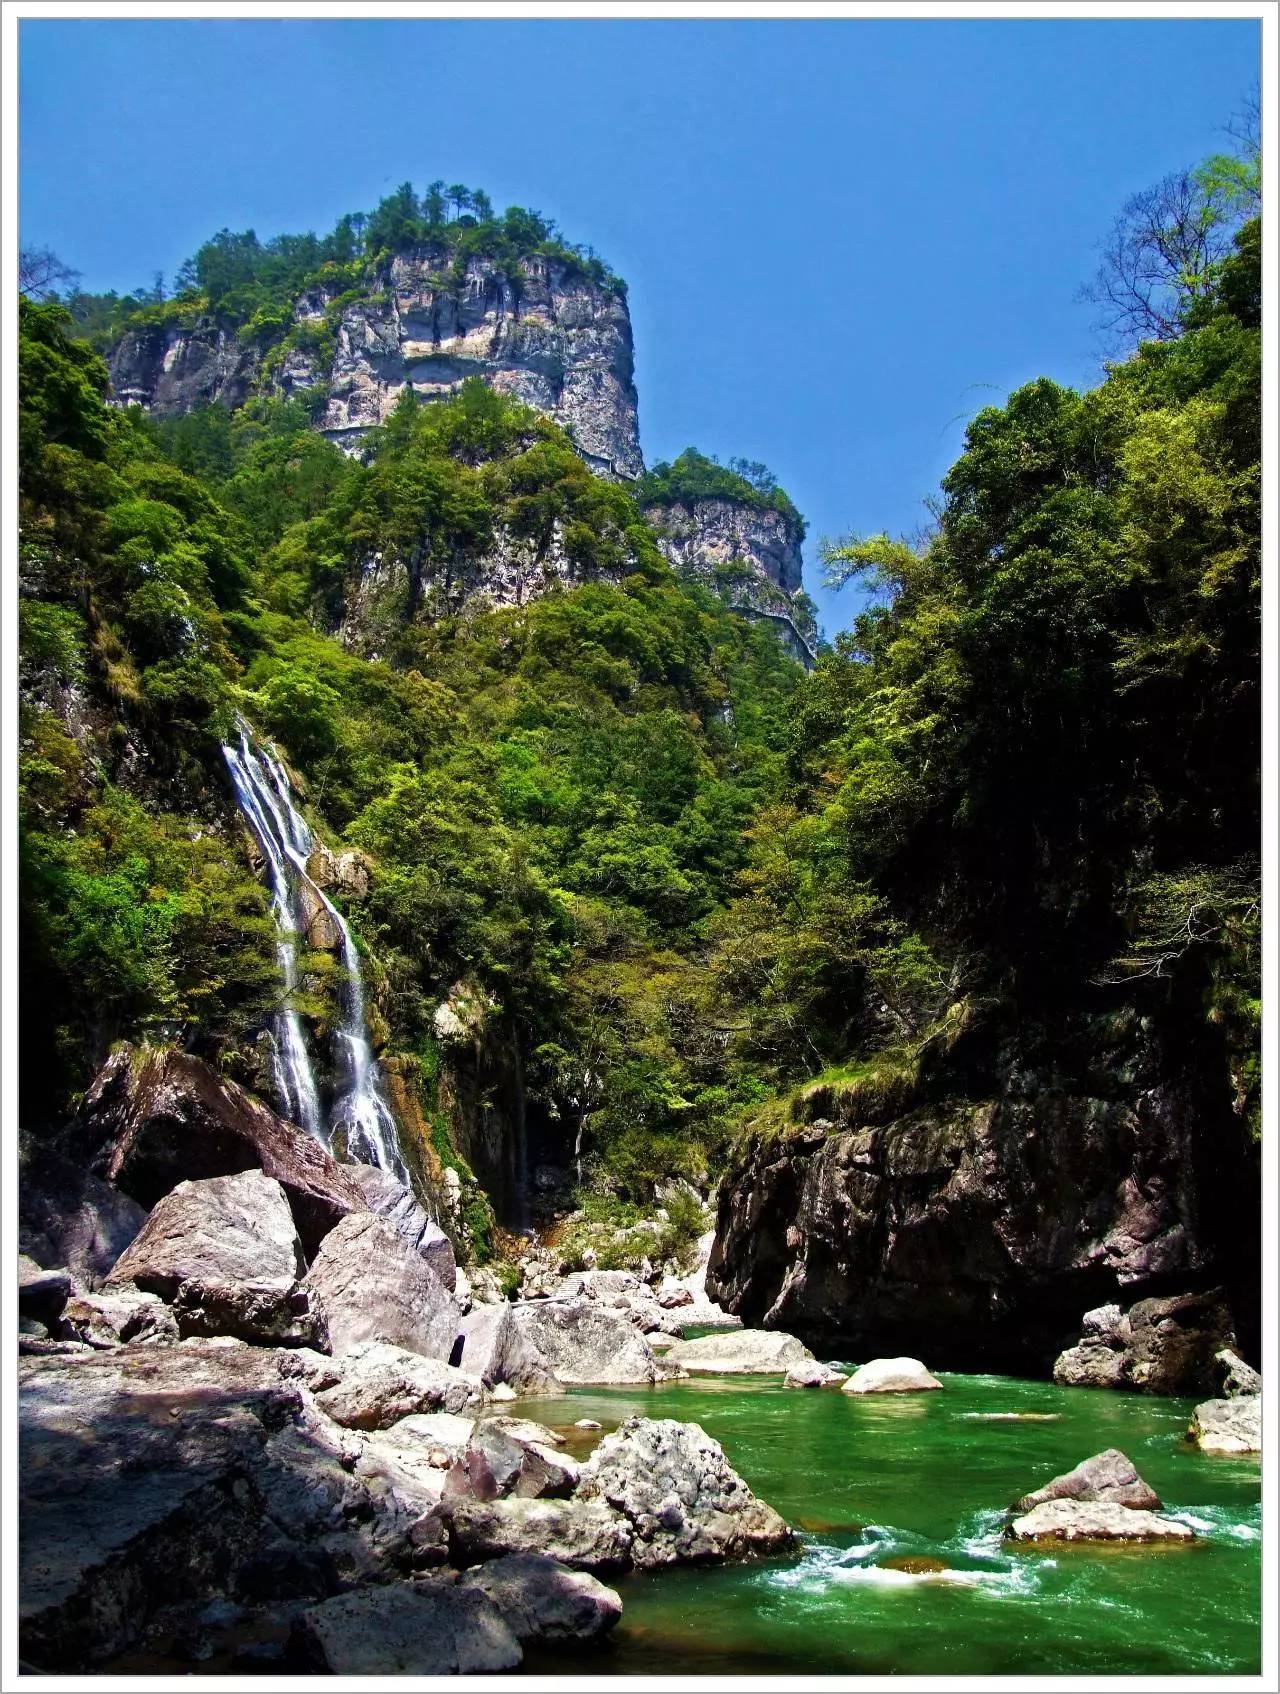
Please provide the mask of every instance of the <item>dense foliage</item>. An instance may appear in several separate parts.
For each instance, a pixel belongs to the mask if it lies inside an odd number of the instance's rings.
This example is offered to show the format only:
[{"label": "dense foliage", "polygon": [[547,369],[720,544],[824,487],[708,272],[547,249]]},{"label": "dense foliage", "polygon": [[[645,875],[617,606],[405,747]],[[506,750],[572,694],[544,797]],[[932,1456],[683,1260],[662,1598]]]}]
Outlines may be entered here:
[{"label": "dense foliage", "polygon": [[69,292],[67,303],[82,331],[103,348],[127,329],[174,320],[185,321],[204,311],[266,346],[293,327],[293,303],[309,288],[324,286],[357,293],[372,286],[387,257],[410,250],[441,263],[443,285],[457,284],[472,259],[487,258],[504,270],[517,291],[522,283],[521,263],[532,258],[548,259],[615,292],[625,293],[625,284],[589,249],[567,241],[551,219],[516,205],[498,214],[483,191],[436,181],[420,197],[406,181],[369,213],[344,214],[328,234],[279,235],[262,241],[252,229],[240,232],[222,229],[180,267],[169,297],[162,278],[128,295]]},{"label": "dense foliage", "polygon": [[691,505],[699,500],[722,499],[748,505],[760,510],[776,510],[791,523],[802,540],[805,533],[805,524],[798,510],[767,467],[757,461],[731,459],[727,466],[689,446],[672,462],[657,462],[637,484],[637,497],[640,505]]}]

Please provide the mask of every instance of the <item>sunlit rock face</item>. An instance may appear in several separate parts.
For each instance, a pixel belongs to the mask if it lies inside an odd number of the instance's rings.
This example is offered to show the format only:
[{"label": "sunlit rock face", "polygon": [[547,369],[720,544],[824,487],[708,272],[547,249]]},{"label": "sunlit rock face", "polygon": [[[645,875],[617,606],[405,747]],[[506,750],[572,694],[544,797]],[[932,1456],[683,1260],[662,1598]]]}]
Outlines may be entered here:
[{"label": "sunlit rock face", "polygon": [[775,509],[721,497],[646,505],[642,513],[654,530],[661,550],[679,574],[710,586],[735,609],[771,624],[785,647],[804,665],[812,663],[816,633],[811,608],[801,596],[803,531],[795,519]]},{"label": "sunlit rock face", "polygon": [[596,473],[615,479],[634,479],[644,470],[639,443],[631,326],[624,292],[600,284],[561,261],[534,256],[509,269],[482,258],[470,260],[456,285],[439,251],[413,250],[388,259],[359,298],[342,306],[331,324],[340,286],[308,290],[294,303],[295,322],[315,328],[314,348],[293,348],[274,369],[258,349],[212,319],[128,331],[108,356],[115,398],[164,414],[184,412],[213,401],[238,406],[255,385],[289,396],[324,389],[327,397],[317,417],[317,429],[346,448],[355,449],[369,429],[384,421],[408,386],[424,399],[446,398],[474,375],[545,413],[568,429],[579,452]]}]

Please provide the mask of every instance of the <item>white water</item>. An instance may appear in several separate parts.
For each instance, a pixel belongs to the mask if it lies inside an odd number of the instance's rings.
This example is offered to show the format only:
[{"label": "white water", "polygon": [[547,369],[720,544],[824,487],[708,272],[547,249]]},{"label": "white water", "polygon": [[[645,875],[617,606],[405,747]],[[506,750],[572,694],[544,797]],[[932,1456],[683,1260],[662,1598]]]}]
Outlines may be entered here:
[{"label": "white water", "polygon": [[[307,866],[315,846],[313,834],[295,804],[288,777],[277,759],[256,743],[242,719],[238,746],[222,746],[239,807],[266,861],[284,994],[273,1037],[273,1068],[281,1104],[286,1114],[327,1147],[341,1130],[349,1157],[380,1166],[407,1184],[408,1176],[399,1148],[395,1121],[384,1095],[381,1076],[368,1039],[362,973],[357,949],[347,921],[308,874]],[[343,970],[332,1067],[339,1086],[326,1121],[301,1019],[289,1003],[298,979],[298,933],[306,928],[304,890],[327,911],[341,939],[340,953]]]}]

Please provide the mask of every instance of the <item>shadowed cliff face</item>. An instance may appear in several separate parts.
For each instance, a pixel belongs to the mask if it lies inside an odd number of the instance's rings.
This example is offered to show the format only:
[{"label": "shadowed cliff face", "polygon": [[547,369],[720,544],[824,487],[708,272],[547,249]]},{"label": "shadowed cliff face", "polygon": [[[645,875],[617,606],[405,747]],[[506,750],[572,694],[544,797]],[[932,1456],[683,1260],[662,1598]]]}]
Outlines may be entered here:
[{"label": "shadowed cliff face", "polygon": [[597,474],[625,480],[641,475],[631,327],[625,297],[556,261],[534,256],[508,272],[486,259],[471,260],[457,286],[440,274],[448,264],[438,253],[408,252],[389,259],[361,298],[336,308],[339,288],[310,290],[295,302],[294,321],[315,331],[315,348],[295,347],[275,361],[209,317],[189,328],[173,325],[129,331],[107,357],[116,399],[163,413],[178,413],[215,401],[238,406],[255,386],[275,393],[305,395],[322,386],[327,395],[316,425],[329,438],[350,449],[389,415],[407,384],[427,400],[455,394],[465,377],[477,376],[544,412],[569,430],[583,458]]},{"label": "shadowed cliff face", "polygon": [[1257,1280],[1256,1149],[1206,1098],[1194,1069],[1139,1043],[1131,1053],[1108,1055],[1090,1076],[1067,1080],[1010,1063],[1004,1086],[985,1098],[943,1098],[873,1122],[837,1088],[818,1088],[792,1102],[796,1123],[786,1135],[746,1142],[725,1174],[707,1290],[749,1324],[766,1323],[858,1352],[919,1352],[939,1368],[1044,1370],[1075,1336],[1083,1312],[1102,1303],[1226,1284],[1243,1336],[1254,1334]]}]

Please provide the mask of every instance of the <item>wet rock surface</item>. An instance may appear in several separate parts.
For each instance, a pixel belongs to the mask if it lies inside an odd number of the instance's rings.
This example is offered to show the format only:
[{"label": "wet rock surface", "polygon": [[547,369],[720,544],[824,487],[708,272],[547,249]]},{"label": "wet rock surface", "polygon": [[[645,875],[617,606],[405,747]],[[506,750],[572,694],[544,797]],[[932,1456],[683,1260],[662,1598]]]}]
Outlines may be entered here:
[{"label": "wet rock surface", "polygon": [[1190,1542],[1195,1539],[1193,1529],[1178,1520],[1150,1511],[1132,1509],[1113,1502],[1085,1502],[1063,1499],[1055,1499],[1042,1503],[1013,1521],[1005,1533],[1011,1541],[1069,1541]]}]

